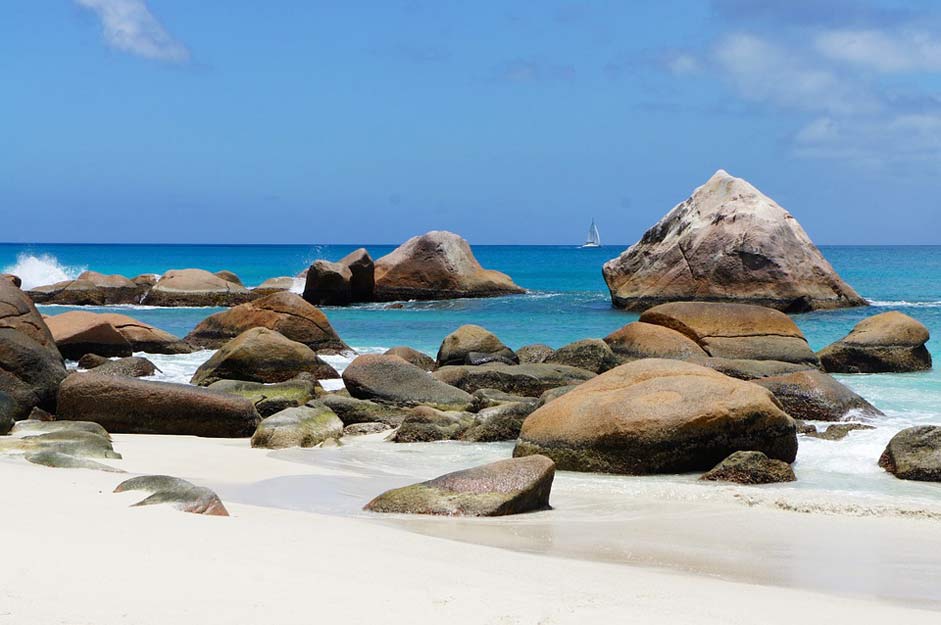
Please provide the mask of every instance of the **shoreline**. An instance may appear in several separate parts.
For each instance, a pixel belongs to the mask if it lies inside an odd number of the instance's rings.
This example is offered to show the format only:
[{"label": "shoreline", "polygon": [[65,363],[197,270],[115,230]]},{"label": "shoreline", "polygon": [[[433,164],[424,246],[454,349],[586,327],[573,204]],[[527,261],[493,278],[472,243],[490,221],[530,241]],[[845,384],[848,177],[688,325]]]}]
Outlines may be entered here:
[{"label": "shoreline", "polygon": [[[656,492],[623,500],[634,512],[622,518],[612,511],[600,518],[589,508],[578,511],[569,474],[559,473],[550,512],[489,519],[388,518],[365,514],[337,514],[250,503],[245,496],[252,488],[316,508],[325,490],[344,492],[361,506],[361,492],[380,493],[383,480],[365,479],[357,462],[337,462],[338,452],[370,445],[357,442],[344,448],[266,452],[248,449],[246,440],[115,434],[115,446],[126,460],[105,462],[132,472],[127,475],[39,467],[11,457],[0,461],[8,532],[13,537],[6,556],[17,565],[6,571],[4,611],[29,623],[85,622],[106,625],[146,604],[148,582],[170,583],[169,592],[189,592],[178,622],[193,623],[207,606],[197,596],[203,592],[227,603],[213,623],[244,622],[253,609],[273,622],[293,623],[311,598],[294,585],[312,583],[332,600],[318,606],[353,623],[386,618],[391,607],[405,605],[407,596],[430,610],[414,617],[420,622],[583,622],[592,615],[617,621],[632,613],[664,623],[727,623],[760,610],[765,623],[790,622],[788,607],[814,605],[815,618],[827,613],[865,623],[905,617],[910,622],[933,622],[941,608],[937,574],[941,540],[934,521],[797,513],[718,502],[660,501]],[[136,473],[169,473],[217,490],[233,516],[227,519],[187,514],[163,507],[129,508],[140,497],[110,492],[117,483]],[[88,580],[68,589],[56,609],[44,614],[38,596],[57,586],[57,576],[77,577]],[[870,585],[833,589],[825,584],[856,570]],[[289,587],[300,594],[279,598],[291,605],[272,606],[270,593]],[[779,575],[771,578],[741,555],[749,552]],[[147,619],[135,614],[132,623],[158,622],[171,600]],[[613,533],[632,540],[597,549]],[[383,574],[396,575],[395,584],[367,585]],[[293,458],[305,454],[326,461],[306,464]],[[384,478],[391,483],[412,480],[401,473]],[[717,605],[709,619],[701,613],[704,604]],[[93,588],[106,579],[107,599]],[[893,582],[908,586],[892,595]],[[89,605],[98,596],[107,606]],[[729,540],[739,545],[739,551],[729,550]],[[844,552],[847,544],[863,551]]]}]

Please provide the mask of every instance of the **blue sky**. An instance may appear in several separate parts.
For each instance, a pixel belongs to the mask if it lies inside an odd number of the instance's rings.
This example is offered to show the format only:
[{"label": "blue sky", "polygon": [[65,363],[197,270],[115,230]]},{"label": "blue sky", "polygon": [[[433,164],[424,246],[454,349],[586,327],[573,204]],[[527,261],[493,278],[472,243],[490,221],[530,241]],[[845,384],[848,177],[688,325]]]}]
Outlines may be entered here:
[{"label": "blue sky", "polygon": [[928,2],[707,0],[608,2],[393,0],[378,1],[204,0],[9,0],[0,29],[4,91],[0,104],[0,208],[6,241],[34,242],[394,243],[427,229],[454,229],[474,243],[574,243],[583,238],[591,217],[597,218],[605,242],[629,244],[720,167],[747,179],[791,211],[819,244],[941,243],[941,205],[937,184],[941,158],[941,16]]}]

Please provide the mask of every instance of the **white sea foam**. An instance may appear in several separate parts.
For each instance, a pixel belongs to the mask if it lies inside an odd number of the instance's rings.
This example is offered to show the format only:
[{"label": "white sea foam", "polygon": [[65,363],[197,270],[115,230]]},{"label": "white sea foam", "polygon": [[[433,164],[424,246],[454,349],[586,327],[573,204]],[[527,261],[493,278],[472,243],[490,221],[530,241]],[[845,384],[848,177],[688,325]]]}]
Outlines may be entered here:
[{"label": "white sea foam", "polygon": [[22,288],[26,290],[41,286],[74,279],[86,269],[82,267],[74,267],[63,265],[55,256],[48,254],[34,255],[23,252],[18,255],[16,263],[3,268],[3,273],[9,273],[18,276],[22,281]]},{"label": "white sea foam", "polygon": [[870,305],[877,307],[902,307],[925,308],[934,308],[941,307],[941,301],[919,301],[891,300],[869,300]]}]

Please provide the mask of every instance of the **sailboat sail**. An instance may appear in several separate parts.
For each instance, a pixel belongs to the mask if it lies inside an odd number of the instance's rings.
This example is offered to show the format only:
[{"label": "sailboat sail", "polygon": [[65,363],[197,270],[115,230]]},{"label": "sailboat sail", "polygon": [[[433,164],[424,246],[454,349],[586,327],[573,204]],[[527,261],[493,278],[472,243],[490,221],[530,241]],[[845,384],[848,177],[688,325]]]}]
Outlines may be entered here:
[{"label": "sailboat sail", "polygon": [[592,220],[584,247],[598,247],[601,245],[600,234],[596,224],[594,220]]}]

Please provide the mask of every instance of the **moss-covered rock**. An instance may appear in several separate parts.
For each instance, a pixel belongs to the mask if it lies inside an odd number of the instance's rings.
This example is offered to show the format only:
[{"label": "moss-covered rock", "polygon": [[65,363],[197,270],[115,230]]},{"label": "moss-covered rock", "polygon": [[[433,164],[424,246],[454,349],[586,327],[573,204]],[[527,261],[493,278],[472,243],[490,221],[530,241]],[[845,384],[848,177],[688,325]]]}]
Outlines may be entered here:
[{"label": "moss-covered rock", "polygon": [[402,423],[391,438],[392,442],[403,443],[426,442],[456,439],[468,429],[474,422],[475,416],[470,413],[455,411],[442,411],[426,406],[421,406],[411,410]]},{"label": "moss-covered rock", "polygon": [[448,366],[439,368],[434,374],[437,379],[450,385],[471,393],[483,388],[490,388],[513,394],[532,397],[537,397],[549,389],[578,384],[596,376],[593,372],[565,365],[543,363],[535,364],[509,365],[497,363],[480,366]]},{"label": "moss-covered rock", "polygon": [[757,451],[738,451],[729,456],[708,472],[701,476],[700,480],[711,481],[725,481],[743,484],[764,484],[796,481],[796,477],[790,465],[780,460],[770,458],[764,453]]},{"label": "moss-covered rock", "polygon": [[602,373],[622,363],[606,342],[599,339],[583,339],[564,346],[555,351],[545,359],[545,363],[566,365],[597,373]]},{"label": "moss-covered rock", "polygon": [[351,396],[358,399],[368,399],[389,404],[406,406],[427,405],[442,409],[464,410],[471,404],[471,397],[469,393],[439,380],[432,374],[398,357],[374,354],[365,354],[357,357],[343,372],[343,381]]},{"label": "moss-covered rock", "polygon": [[334,411],[345,425],[376,422],[385,423],[392,427],[398,427],[408,414],[408,408],[388,405],[362,399],[358,399],[338,393],[330,393],[325,395],[320,399],[324,404]]},{"label": "moss-covered rock", "polygon": [[304,406],[288,408],[262,420],[251,440],[252,447],[274,449],[293,447],[313,447],[331,438],[339,438],[343,432],[343,424],[334,412],[320,402],[311,402]]},{"label": "moss-covered rock", "polygon": [[531,401],[527,402],[504,403],[480,410],[475,416],[474,421],[468,429],[461,434],[461,440],[472,442],[487,442],[510,441],[515,440],[519,435],[523,422],[536,408],[536,402]]},{"label": "moss-covered rock", "polygon": [[99,435],[110,440],[110,435],[99,423],[80,421],[46,421],[30,419],[17,422],[12,429],[11,434],[18,435],[41,434],[55,432],[85,432]]},{"label": "moss-covered rock", "polygon": [[76,457],[91,458],[121,459],[121,455],[115,451],[109,438],[96,433],[85,431],[54,431],[34,436],[10,437],[0,439],[0,453],[33,453],[43,451],[54,451]]},{"label": "moss-covered rock", "polygon": [[499,516],[548,509],[550,493],[555,471],[555,463],[543,456],[531,456],[526,458],[510,459],[448,474],[426,482],[389,491],[375,498],[364,507],[367,511],[390,513],[442,515],[451,516]]},{"label": "moss-covered rock", "polygon": [[256,409],[262,417],[270,416],[287,408],[301,406],[317,396],[318,384],[309,380],[293,379],[284,382],[269,384],[238,380],[220,380],[208,385],[208,389],[247,398],[253,402]]},{"label": "moss-covered rock", "polygon": [[152,494],[131,507],[161,504],[168,504],[181,511],[199,514],[222,516],[228,516],[227,510],[215,492],[205,487],[200,487],[179,478],[163,475],[151,475],[132,478],[121,483],[115,488],[114,493],[142,490]]}]

